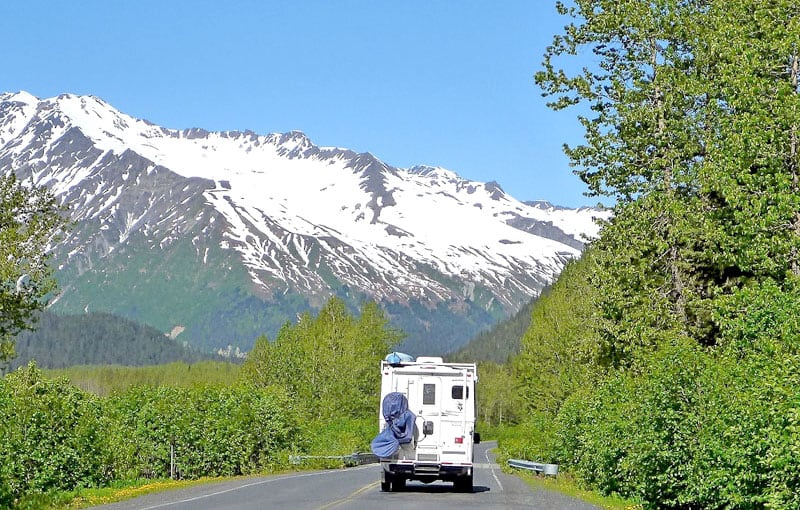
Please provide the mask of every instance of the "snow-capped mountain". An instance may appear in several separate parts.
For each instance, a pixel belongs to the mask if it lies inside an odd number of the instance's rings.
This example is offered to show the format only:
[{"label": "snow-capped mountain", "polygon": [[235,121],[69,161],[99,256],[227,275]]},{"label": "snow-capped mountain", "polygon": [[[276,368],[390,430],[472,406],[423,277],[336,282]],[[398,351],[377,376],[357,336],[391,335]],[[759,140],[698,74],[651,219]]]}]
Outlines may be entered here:
[{"label": "snow-capped mountain", "polygon": [[595,209],[565,209],[543,202],[523,203],[506,194],[498,184],[469,181],[448,170],[425,166],[404,169],[391,167],[370,154],[314,145],[302,132],[267,134],[168,129],[125,115],[96,97],[67,95],[42,100],[23,92],[0,95],[0,173],[14,172],[37,185],[48,185],[70,209],[77,228],[56,250],[62,292],[51,306],[60,311],[105,310],[138,319],[203,347],[233,345],[248,349],[259,333],[273,337],[279,325],[336,294],[355,306],[367,298],[378,301],[409,335],[405,345],[410,350],[444,352],[465,342],[478,330],[516,310],[556,277],[568,259],[579,256],[584,240],[599,231],[594,219],[609,214]]}]

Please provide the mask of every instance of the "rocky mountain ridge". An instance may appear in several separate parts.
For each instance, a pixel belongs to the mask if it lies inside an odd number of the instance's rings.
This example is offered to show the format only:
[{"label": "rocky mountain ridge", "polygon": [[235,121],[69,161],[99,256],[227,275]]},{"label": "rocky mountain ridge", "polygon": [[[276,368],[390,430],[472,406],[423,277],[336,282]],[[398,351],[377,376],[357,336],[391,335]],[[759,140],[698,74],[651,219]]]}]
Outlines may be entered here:
[{"label": "rocky mountain ridge", "polygon": [[579,256],[585,239],[598,233],[594,218],[608,216],[605,210],[560,208],[544,202],[523,203],[506,194],[498,184],[470,181],[447,169],[425,166],[394,168],[370,154],[332,147],[317,147],[300,131],[263,135],[252,132],[211,132],[200,129],[171,130],[124,114],[98,98],[67,94],[43,100],[23,92],[0,95],[0,172],[15,172],[20,178],[51,187],[73,216],[76,230],[55,250],[62,293],[54,299],[53,309],[66,312],[107,311],[135,319],[168,332],[183,327],[182,339],[200,347],[217,348],[233,345],[246,350],[260,333],[273,337],[280,325],[336,294],[356,308],[367,298],[380,302],[394,322],[410,334],[405,346],[410,350],[445,352],[465,342],[473,334],[516,310],[555,278],[568,259]]}]

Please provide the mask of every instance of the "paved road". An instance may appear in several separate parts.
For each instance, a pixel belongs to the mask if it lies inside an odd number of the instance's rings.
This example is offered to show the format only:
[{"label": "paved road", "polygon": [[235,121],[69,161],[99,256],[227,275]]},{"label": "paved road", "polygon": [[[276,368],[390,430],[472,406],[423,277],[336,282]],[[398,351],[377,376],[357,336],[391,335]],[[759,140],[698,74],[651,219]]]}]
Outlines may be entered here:
[{"label": "paved road", "polygon": [[502,473],[489,449],[496,446],[492,441],[476,446],[475,457],[474,492],[469,494],[452,492],[452,483],[438,482],[427,484],[408,482],[405,492],[381,493],[379,484],[380,468],[375,464],[346,469],[308,472],[241,479],[152,494],[128,501],[97,507],[106,510],[253,510],[257,509],[338,510],[414,510],[418,509],[457,510],[518,509],[555,510],[588,510],[596,507],[554,492],[533,489],[516,477]]}]

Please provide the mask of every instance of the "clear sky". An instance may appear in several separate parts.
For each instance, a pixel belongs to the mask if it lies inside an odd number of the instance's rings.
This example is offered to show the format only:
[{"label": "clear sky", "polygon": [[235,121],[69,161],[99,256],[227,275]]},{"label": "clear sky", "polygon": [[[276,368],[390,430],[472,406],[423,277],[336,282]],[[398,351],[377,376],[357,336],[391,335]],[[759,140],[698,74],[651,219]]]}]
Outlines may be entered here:
[{"label": "clear sky", "polygon": [[446,167],[469,179],[499,182],[506,191],[520,200],[544,199],[563,206],[594,205],[598,200],[582,196],[586,186],[574,175],[560,146],[583,139],[574,111],[550,112],[533,80],[546,46],[567,21],[555,13],[555,0],[485,1],[245,0],[113,0],[83,1],[7,0],[0,11],[0,44],[2,48],[1,92],[25,90],[41,98],[67,93],[96,95],[127,114],[170,128],[200,127],[210,130],[252,130],[260,134],[298,130],[305,132],[316,145],[344,147],[373,154],[392,166],[409,167],[418,164]]}]

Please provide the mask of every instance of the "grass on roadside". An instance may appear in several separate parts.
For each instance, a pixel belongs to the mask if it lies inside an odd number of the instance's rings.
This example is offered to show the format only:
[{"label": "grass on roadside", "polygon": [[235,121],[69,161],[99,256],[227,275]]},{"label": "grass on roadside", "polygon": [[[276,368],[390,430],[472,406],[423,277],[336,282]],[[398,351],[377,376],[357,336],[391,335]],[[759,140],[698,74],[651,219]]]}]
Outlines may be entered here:
[{"label": "grass on roadside", "polygon": [[155,480],[149,479],[118,481],[109,487],[97,488],[85,488],[69,492],[58,492],[46,494],[28,495],[15,506],[15,510],[77,510],[95,506],[113,503],[168,490],[186,488],[204,484],[215,483],[257,476],[277,475],[302,470],[313,469],[317,467],[299,466],[295,469],[279,469],[265,471],[244,476],[228,477],[208,477],[191,480],[177,480],[165,479]]},{"label": "grass on roadside", "polygon": [[[96,488],[85,488],[74,491],[29,495],[17,503],[14,510],[77,510],[131,499],[149,494],[170,490],[257,476],[277,475],[301,471],[345,468],[345,463],[340,459],[309,459],[296,464],[290,461],[290,456],[287,452],[282,461],[274,467],[248,475],[231,477],[206,477],[192,480],[150,479],[115,481],[110,487]],[[346,448],[348,453],[355,452]]]},{"label": "grass on roadside", "polygon": [[594,492],[582,489],[578,485],[576,480],[567,473],[560,473],[555,477],[544,476],[522,470],[513,470],[514,474],[518,476],[531,486],[536,488],[559,492],[566,495],[579,499],[607,510],[642,510],[642,505],[616,496],[604,496]]},{"label": "grass on roadside", "polygon": [[224,480],[223,478],[215,479],[208,479],[194,480],[133,480],[116,483],[110,487],[98,488],[84,488],[68,492],[59,492],[44,494],[32,494],[26,496],[18,502],[15,508],[25,510],[66,510],[81,509],[125,500],[149,494],[177,488],[183,488],[205,483]]}]

